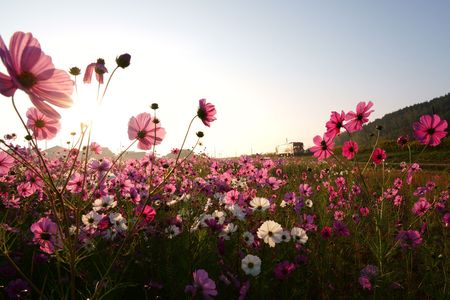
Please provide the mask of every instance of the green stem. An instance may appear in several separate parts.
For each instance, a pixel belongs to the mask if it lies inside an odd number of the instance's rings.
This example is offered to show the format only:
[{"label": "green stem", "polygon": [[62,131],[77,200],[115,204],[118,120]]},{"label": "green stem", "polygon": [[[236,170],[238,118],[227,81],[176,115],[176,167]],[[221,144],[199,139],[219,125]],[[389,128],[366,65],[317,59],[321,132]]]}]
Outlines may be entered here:
[{"label": "green stem", "polygon": [[119,67],[120,66],[116,66],[116,67],[111,74],[111,76],[109,76],[107,83],[104,90],[101,98],[99,104],[101,104],[103,100],[110,83],[111,80],[115,72]]}]

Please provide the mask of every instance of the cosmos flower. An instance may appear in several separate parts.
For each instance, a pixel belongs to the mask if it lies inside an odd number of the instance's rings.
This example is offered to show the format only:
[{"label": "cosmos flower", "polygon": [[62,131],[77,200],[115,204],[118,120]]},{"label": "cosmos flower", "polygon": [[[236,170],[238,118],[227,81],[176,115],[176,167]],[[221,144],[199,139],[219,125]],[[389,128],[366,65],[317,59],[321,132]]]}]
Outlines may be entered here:
[{"label": "cosmos flower", "polygon": [[269,220],[263,223],[259,228],[257,232],[257,236],[261,239],[263,239],[265,243],[268,243],[270,247],[275,247],[276,244],[281,242],[281,235],[283,230],[280,224],[276,223],[275,221]]},{"label": "cosmos flower", "polygon": [[34,235],[33,242],[39,244],[41,250],[46,253],[51,254],[55,252],[55,247],[58,243],[57,236],[57,230],[58,232],[57,225],[47,217],[43,217],[36,222],[32,224],[30,228],[31,231]]},{"label": "cosmos flower", "polygon": [[244,240],[247,245],[247,246],[251,246],[253,244],[254,240],[254,235],[251,233],[247,231],[243,233],[242,236]]},{"label": "cosmos flower", "polygon": [[422,239],[420,233],[416,230],[410,230],[404,231],[406,230],[402,230],[397,234],[396,239],[400,242],[400,246],[404,249],[412,249],[417,247],[422,243]]},{"label": "cosmos flower", "polygon": [[83,80],[84,83],[91,83],[91,80],[94,70],[96,74],[96,78],[99,83],[99,84],[103,84],[104,80],[103,78],[104,73],[108,72],[107,68],[105,67],[105,63],[104,59],[100,58],[98,58],[96,63],[92,63],[87,66]]},{"label": "cosmos flower", "polygon": [[254,276],[254,277],[260,274],[261,270],[261,259],[257,256],[249,254],[248,253],[241,261],[241,267],[245,274]]},{"label": "cosmos flower", "polygon": [[98,143],[94,142],[93,141],[90,145],[90,151],[91,151],[96,154],[99,155],[102,153],[102,148]]},{"label": "cosmos flower", "polygon": [[350,160],[355,156],[358,151],[358,144],[354,141],[350,140],[345,142],[342,148],[342,152],[343,156]]},{"label": "cosmos flower", "polygon": [[376,148],[373,153],[371,157],[373,162],[378,165],[379,164],[380,164],[385,160],[387,156],[385,151],[384,150],[380,148]]},{"label": "cosmos flower", "polygon": [[210,103],[206,103],[206,99],[200,99],[199,102],[199,107],[197,111],[197,115],[201,120],[204,124],[206,126],[210,127],[210,123],[217,119],[215,118],[216,110],[214,105]]},{"label": "cosmos flower", "polygon": [[322,139],[319,135],[318,135],[314,137],[313,141],[316,146],[314,146],[309,149],[313,154],[319,161],[323,159],[325,159],[333,155],[333,154],[332,150],[334,146],[334,142],[328,136],[324,135]]},{"label": "cosmos flower", "polygon": [[10,41],[9,50],[0,35],[0,56],[10,76],[0,73],[0,93],[7,97],[13,96],[17,89],[23,90],[29,97],[34,106],[48,117],[54,119],[60,119],[60,114],[53,108],[49,104],[64,108],[69,108],[72,104],[71,94],[73,93],[74,84],[67,72],[55,68],[50,57],[43,52],[37,39],[34,38],[31,33],[15,32]]},{"label": "cosmos flower", "polygon": [[86,231],[90,231],[94,232],[97,227],[97,226],[102,219],[103,219],[104,215],[101,215],[96,212],[96,211],[93,210],[91,211],[85,215],[82,215],[82,221],[84,225],[84,228]]},{"label": "cosmos flower", "polygon": [[115,198],[113,196],[107,195],[95,200],[93,204],[93,210],[97,212],[103,210],[107,210],[111,208],[113,208],[117,206],[117,201],[113,199]]},{"label": "cosmos flower", "polygon": [[295,271],[296,267],[296,265],[286,260],[284,260],[276,265],[274,268],[274,273],[275,277],[279,280],[283,280],[287,278]]},{"label": "cosmos flower", "polygon": [[308,241],[308,237],[305,230],[302,228],[297,227],[293,227],[291,230],[291,235],[293,240],[298,243],[304,244]]},{"label": "cosmos flower", "polygon": [[2,176],[8,174],[9,170],[14,164],[14,158],[4,151],[0,150],[0,176]]},{"label": "cosmos flower", "polygon": [[27,122],[27,127],[32,130],[34,137],[38,140],[49,140],[56,136],[60,128],[60,124],[59,119],[53,119],[48,117],[36,108],[33,107],[28,109],[26,115],[28,119]]},{"label": "cosmos flower", "polygon": [[142,150],[149,150],[153,145],[157,145],[161,143],[165,136],[166,132],[164,128],[162,128],[158,120],[154,118],[148,113],[141,113],[136,116],[131,117],[128,124],[128,136],[130,140],[138,139],[138,148]]},{"label": "cosmos flower", "polygon": [[211,279],[209,277],[208,273],[203,269],[199,269],[195,271],[192,273],[194,281],[193,284],[185,287],[185,292],[187,293],[191,293],[193,297],[199,290],[202,294],[204,299],[211,299],[218,294],[215,282]]},{"label": "cosmos flower", "polygon": [[255,211],[263,211],[267,210],[270,206],[270,203],[268,199],[259,197],[255,197],[250,201],[250,205],[254,212]]},{"label": "cosmos flower", "polygon": [[373,104],[370,100],[368,103],[362,102],[358,103],[356,110],[356,112],[350,111],[352,112],[347,113],[346,117],[346,121],[348,121],[348,123],[346,123],[345,127],[350,133],[358,131],[362,129],[362,125],[368,122],[368,119],[369,115],[375,110],[370,110],[370,109],[373,105]]},{"label": "cosmos flower", "polygon": [[440,144],[442,139],[447,135],[446,129],[448,125],[446,120],[441,120],[438,115],[434,114],[435,115],[425,115],[421,116],[419,122],[413,123],[414,135],[421,144],[428,145],[434,147]]},{"label": "cosmos flower", "polygon": [[340,115],[338,112],[333,111],[331,114],[330,120],[326,123],[327,132],[324,134],[330,139],[334,139],[334,137],[340,134],[340,133],[341,128],[344,128],[345,114],[342,110]]}]

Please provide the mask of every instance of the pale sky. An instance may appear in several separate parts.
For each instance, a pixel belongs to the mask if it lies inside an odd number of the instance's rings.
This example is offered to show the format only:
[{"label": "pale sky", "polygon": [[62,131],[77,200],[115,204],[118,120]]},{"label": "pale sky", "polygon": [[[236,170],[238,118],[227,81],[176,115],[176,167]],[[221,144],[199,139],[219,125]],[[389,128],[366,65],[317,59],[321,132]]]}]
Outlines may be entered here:
[{"label": "pale sky", "polygon": [[[130,117],[149,110],[149,104],[159,102],[158,117],[168,134],[157,152],[164,154],[180,145],[189,121],[196,112],[199,99],[205,98],[217,107],[217,119],[208,129],[197,119],[187,144],[192,145],[197,130],[205,131],[204,146],[210,155],[227,156],[255,153],[273,152],[276,145],[289,141],[300,141],[311,147],[314,135],[322,135],[331,111],[354,110],[359,101],[373,101],[375,105],[371,120],[398,109],[450,93],[450,1],[418,1],[410,0],[388,1],[211,1],[92,1],[30,1],[2,1],[0,15],[0,34],[7,45],[14,31],[32,32],[39,41],[44,52],[52,57],[56,68],[68,70],[72,66],[84,68],[99,57],[104,58],[110,71],[115,67],[115,56],[127,52],[132,56],[130,68],[116,72],[102,107],[94,115],[94,140],[116,152],[122,146],[128,146],[127,124]],[[0,136],[13,132],[23,135],[9,99],[0,95],[1,126]],[[63,130],[48,146],[64,143],[70,139],[69,132],[78,130],[78,122],[90,114],[59,109],[63,116]],[[96,85],[78,84],[81,99],[74,98],[75,102],[95,102]],[[16,92],[16,101],[23,114],[32,103],[24,93]]]}]

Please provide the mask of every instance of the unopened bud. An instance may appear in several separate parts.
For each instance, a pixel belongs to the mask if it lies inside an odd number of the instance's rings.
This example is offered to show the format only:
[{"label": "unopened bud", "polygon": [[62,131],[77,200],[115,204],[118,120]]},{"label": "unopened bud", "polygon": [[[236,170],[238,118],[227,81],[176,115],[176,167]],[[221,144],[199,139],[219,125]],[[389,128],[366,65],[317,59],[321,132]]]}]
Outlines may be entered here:
[{"label": "unopened bud", "polygon": [[204,133],[201,131],[199,131],[196,133],[197,137],[201,138],[204,137]]},{"label": "unopened bud", "polygon": [[116,58],[116,62],[119,67],[124,68],[128,67],[130,64],[131,55],[127,53],[125,53]]},{"label": "unopened bud", "polygon": [[151,105],[151,109],[155,110],[159,108],[159,105],[156,103],[152,103]]},{"label": "unopened bud", "polygon": [[74,76],[76,76],[80,75],[81,71],[80,68],[76,67],[72,67],[71,69],[70,67],[69,73]]},{"label": "unopened bud", "polygon": [[156,124],[160,123],[160,120],[159,119],[155,117],[153,120],[153,123]]},{"label": "unopened bud", "polygon": [[25,140],[30,141],[32,140],[32,136],[30,135],[26,135],[25,138]]},{"label": "unopened bud", "polygon": [[377,125],[376,128],[377,130],[381,131],[383,128],[383,126],[381,125]]}]

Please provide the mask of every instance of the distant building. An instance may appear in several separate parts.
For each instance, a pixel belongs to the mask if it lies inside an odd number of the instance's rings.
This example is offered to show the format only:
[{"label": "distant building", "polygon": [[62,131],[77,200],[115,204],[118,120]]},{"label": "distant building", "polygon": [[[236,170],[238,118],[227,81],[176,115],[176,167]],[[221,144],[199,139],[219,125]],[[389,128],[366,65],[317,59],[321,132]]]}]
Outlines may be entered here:
[{"label": "distant building", "polygon": [[299,155],[304,153],[304,144],[301,142],[290,142],[288,143],[276,146],[276,154],[280,156],[292,156]]}]

